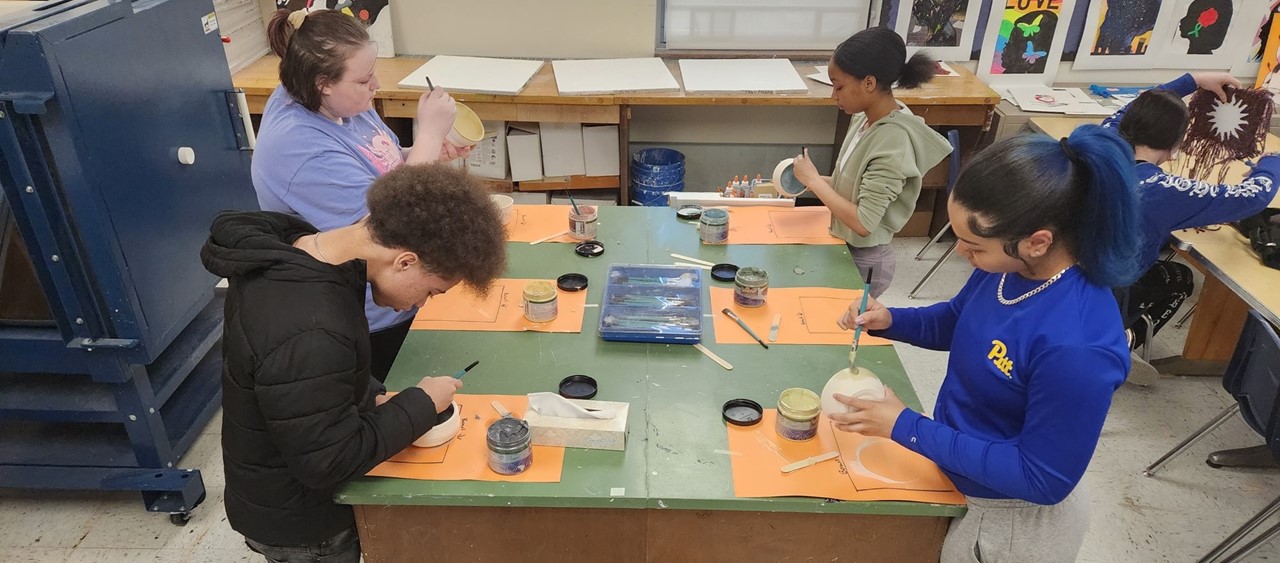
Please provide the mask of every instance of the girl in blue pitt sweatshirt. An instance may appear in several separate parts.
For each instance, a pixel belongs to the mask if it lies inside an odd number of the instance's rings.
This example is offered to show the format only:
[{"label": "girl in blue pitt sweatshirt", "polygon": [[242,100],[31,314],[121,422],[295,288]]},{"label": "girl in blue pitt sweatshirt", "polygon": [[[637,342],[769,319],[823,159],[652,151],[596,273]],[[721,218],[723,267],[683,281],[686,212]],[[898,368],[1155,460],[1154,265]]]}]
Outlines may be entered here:
[{"label": "girl in blue pitt sweatshirt", "polygon": [[948,365],[932,419],[907,408],[890,390],[881,402],[835,396],[856,412],[831,416],[838,429],[891,439],[937,463],[967,498],[967,515],[952,522],[943,547],[942,562],[1074,562],[1088,524],[1087,495],[1077,487],[1094,452],[1114,391],[1122,384],[1130,365],[1126,335],[1111,287],[1130,284],[1139,276],[1140,220],[1132,153],[1123,140],[1097,126],[1086,126],[1059,141],[1043,135],[1023,135],[1000,141],[976,156],[962,172],[947,206],[959,242],[958,251],[978,269],[952,300],[924,308],[887,308],[872,299],[862,316],[854,304],[839,322],[845,328],[860,325],[891,339],[934,350],[950,350]]},{"label": "girl in blue pitt sweatshirt", "polygon": [[[1153,335],[1165,325],[1194,289],[1191,268],[1179,263],[1159,260],[1160,252],[1172,231],[1234,221],[1260,213],[1276,195],[1276,184],[1280,176],[1280,156],[1269,154],[1259,159],[1246,178],[1238,184],[1217,184],[1169,174],[1160,168],[1181,147],[1188,125],[1188,108],[1182,99],[1200,88],[1213,92],[1225,101],[1224,86],[1241,87],[1238,80],[1224,72],[1187,74],[1145,92],[1102,124],[1116,132],[1133,146],[1139,185],[1144,243],[1140,259],[1145,272],[1129,291],[1129,314],[1142,310],[1153,320]],[[1129,381],[1145,385],[1155,381],[1158,371],[1135,356]],[[1135,348],[1145,341],[1145,327],[1139,324],[1130,328],[1131,347]]]}]

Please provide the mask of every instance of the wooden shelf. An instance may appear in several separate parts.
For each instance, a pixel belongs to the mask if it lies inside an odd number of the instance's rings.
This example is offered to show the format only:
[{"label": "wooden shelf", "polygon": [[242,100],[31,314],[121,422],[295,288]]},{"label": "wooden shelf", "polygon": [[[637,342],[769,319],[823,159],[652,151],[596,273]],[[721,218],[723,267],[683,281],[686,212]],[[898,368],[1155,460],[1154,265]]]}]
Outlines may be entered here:
[{"label": "wooden shelf", "polygon": [[613,189],[620,188],[620,176],[602,176],[598,177],[580,176],[545,178],[539,181],[522,181],[516,183],[516,191],[525,192],[540,192],[562,190]]}]

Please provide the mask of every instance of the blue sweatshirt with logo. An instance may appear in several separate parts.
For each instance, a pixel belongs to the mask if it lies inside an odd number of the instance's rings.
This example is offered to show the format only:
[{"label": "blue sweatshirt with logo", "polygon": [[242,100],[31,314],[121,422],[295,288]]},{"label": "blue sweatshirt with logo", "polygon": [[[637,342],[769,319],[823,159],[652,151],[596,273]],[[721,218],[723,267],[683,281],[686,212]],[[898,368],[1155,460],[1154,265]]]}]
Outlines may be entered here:
[{"label": "blue sweatshirt with logo", "polygon": [[[1235,221],[1258,213],[1265,209],[1275,196],[1277,182],[1280,178],[1280,156],[1266,155],[1259,159],[1246,178],[1238,184],[1216,184],[1169,174],[1153,163],[1142,161],[1137,162],[1137,172],[1140,182],[1144,243],[1141,257],[1145,269],[1155,264],[1171,231]],[[1156,87],[1174,92],[1184,97],[1196,92],[1197,86],[1191,74],[1185,74],[1175,80]],[[1126,106],[1104,121],[1102,126],[1118,130],[1120,121],[1128,110]]]},{"label": "blue sweatshirt with logo", "polygon": [[[907,408],[898,416],[891,439],[937,463],[964,495],[986,498],[1016,498],[1043,505],[1055,504],[1066,498],[1082,477],[1092,457],[1115,390],[1123,383],[1130,366],[1130,354],[1113,292],[1088,281],[1076,265],[1043,290],[1015,304],[1003,305],[996,297],[1002,275],[976,271],[952,300],[924,308],[891,308],[892,326],[877,335],[929,349],[951,351],[933,419]],[[1003,296],[1011,301],[1041,286],[1046,280],[1030,280],[1011,273],[1005,277]]]}]

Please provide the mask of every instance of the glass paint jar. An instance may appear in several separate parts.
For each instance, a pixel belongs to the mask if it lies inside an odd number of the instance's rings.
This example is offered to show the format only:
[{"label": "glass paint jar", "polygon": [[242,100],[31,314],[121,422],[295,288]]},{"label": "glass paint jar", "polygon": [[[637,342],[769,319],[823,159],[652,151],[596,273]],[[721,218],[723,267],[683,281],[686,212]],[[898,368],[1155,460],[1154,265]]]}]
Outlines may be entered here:
[{"label": "glass paint jar", "polygon": [[726,209],[714,208],[704,209],[699,221],[698,232],[703,244],[722,244],[727,242],[729,227],[729,213]]},{"label": "glass paint jar", "polygon": [[558,316],[557,290],[553,283],[546,281],[535,281],[527,284],[523,291],[523,310],[525,318],[531,322],[540,323],[552,321]]},{"label": "glass paint jar", "polygon": [[527,422],[516,418],[503,417],[490,424],[486,432],[486,439],[488,447],[488,465],[494,472],[504,475],[513,475],[521,473],[531,467],[533,455],[530,430]]},{"label": "glass paint jar", "polygon": [[790,388],[783,391],[778,400],[776,422],[776,430],[779,436],[792,441],[803,441],[811,439],[816,436],[821,405],[820,397],[812,391],[802,388]]},{"label": "glass paint jar", "polygon": [[762,307],[766,302],[768,287],[768,275],[765,270],[753,267],[746,267],[738,270],[735,277],[734,303],[743,307]]},{"label": "glass paint jar", "polygon": [[595,206],[579,205],[577,214],[573,211],[573,207],[570,207],[569,216],[569,226],[570,236],[575,239],[580,241],[595,240],[597,237],[598,227],[597,216],[598,212]]}]

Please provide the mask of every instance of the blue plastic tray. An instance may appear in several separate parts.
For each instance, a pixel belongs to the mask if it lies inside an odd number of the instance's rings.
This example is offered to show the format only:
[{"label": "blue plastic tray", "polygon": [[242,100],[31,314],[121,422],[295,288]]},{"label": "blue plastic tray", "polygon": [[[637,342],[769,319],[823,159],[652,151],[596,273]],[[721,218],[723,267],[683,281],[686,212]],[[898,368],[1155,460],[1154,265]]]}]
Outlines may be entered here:
[{"label": "blue plastic tray", "polygon": [[657,265],[615,264],[609,267],[598,332],[604,340],[614,341],[694,344],[700,342],[702,329],[702,278],[700,269],[675,266]]}]

